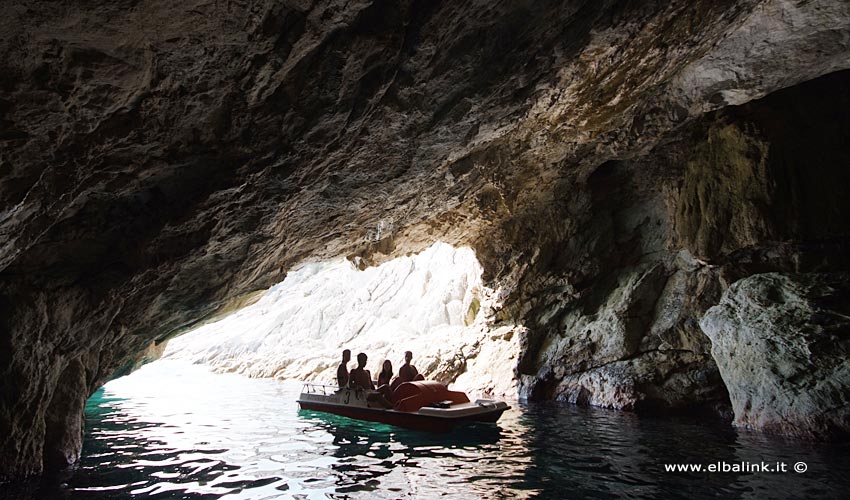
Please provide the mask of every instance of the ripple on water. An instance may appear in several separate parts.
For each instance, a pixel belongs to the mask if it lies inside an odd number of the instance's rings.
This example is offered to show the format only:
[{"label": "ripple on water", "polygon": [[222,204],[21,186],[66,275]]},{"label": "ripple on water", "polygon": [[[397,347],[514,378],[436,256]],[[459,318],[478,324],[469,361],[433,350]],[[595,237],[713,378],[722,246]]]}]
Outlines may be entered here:
[{"label": "ripple on water", "polygon": [[[84,454],[79,468],[63,477],[4,490],[5,498],[220,498],[237,499],[296,498],[632,498],[696,499],[707,498],[841,498],[850,485],[847,446],[828,446],[737,432],[724,425],[709,425],[686,419],[640,418],[632,414],[552,405],[515,405],[496,425],[473,426],[440,436],[297,409],[298,383],[210,374],[202,367],[162,360],[105,386],[88,401]],[[664,463],[808,462],[806,474],[728,473],[664,473]]]}]

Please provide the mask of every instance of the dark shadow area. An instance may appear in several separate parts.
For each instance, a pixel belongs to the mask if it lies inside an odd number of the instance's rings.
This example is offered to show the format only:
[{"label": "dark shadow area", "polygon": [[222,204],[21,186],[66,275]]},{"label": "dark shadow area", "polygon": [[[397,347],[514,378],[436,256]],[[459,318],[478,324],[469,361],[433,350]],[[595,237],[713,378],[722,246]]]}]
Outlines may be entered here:
[{"label": "dark shadow area", "polygon": [[[826,445],[809,443],[735,430],[727,425],[687,416],[678,417],[641,415],[552,403],[534,403],[523,407],[519,420],[522,440],[527,443],[532,461],[526,472],[527,484],[541,488],[535,498],[648,499],[662,498],[687,500],[725,498],[783,499],[788,498],[841,498],[846,486],[846,476],[850,469],[850,449],[845,445]],[[743,464],[786,463],[786,472],[667,472],[664,465],[683,464],[728,464],[729,468]],[[804,461],[809,469],[803,474],[793,472],[793,464]]]}]

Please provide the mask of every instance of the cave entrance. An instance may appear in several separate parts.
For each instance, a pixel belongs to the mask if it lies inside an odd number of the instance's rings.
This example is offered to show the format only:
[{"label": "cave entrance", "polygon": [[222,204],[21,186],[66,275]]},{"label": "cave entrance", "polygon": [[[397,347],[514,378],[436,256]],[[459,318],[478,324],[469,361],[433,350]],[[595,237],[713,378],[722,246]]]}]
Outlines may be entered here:
[{"label": "cave entrance", "polygon": [[369,356],[368,369],[377,374],[384,359],[390,359],[396,372],[407,350],[414,351],[414,363],[427,378],[453,384],[458,389],[503,396],[516,396],[515,361],[519,348],[512,326],[492,327],[491,320],[498,293],[482,284],[482,269],[472,249],[438,242],[416,255],[401,257],[361,271],[345,259],[305,265],[290,272],[284,281],[270,288],[257,302],[213,323],[205,325],[170,341],[162,357],[208,365],[215,371],[242,374],[251,377],[333,382],[342,349],[351,349],[353,359],[361,351]]}]

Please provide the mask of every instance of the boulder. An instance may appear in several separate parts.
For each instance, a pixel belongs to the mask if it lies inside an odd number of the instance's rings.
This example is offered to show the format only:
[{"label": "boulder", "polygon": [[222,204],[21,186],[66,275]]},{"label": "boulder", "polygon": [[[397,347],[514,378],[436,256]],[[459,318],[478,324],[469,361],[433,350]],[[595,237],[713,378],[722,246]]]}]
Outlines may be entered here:
[{"label": "boulder", "polygon": [[822,439],[850,438],[850,276],[846,273],[818,273],[796,274],[765,273],[751,276],[736,282],[725,292],[719,304],[709,310],[699,324],[712,341],[712,354],[728,389],[735,416],[735,424],[742,427],[777,433]]}]

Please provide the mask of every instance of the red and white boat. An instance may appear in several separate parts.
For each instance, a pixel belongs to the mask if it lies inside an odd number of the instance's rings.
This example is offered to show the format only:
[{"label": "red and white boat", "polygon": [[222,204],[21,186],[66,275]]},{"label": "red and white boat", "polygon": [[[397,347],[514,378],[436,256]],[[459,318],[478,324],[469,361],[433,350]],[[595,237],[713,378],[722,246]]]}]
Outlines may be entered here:
[{"label": "red and white boat", "polygon": [[305,383],[298,401],[302,409],[325,412],[361,420],[384,423],[412,429],[439,432],[449,432],[457,423],[480,422],[496,422],[505,410],[511,408],[504,401],[479,399],[472,403],[464,392],[450,390],[443,384],[432,381],[416,381],[400,384],[393,394],[394,407],[387,409],[377,402],[367,401],[367,392],[360,389],[339,388],[332,386]]}]

